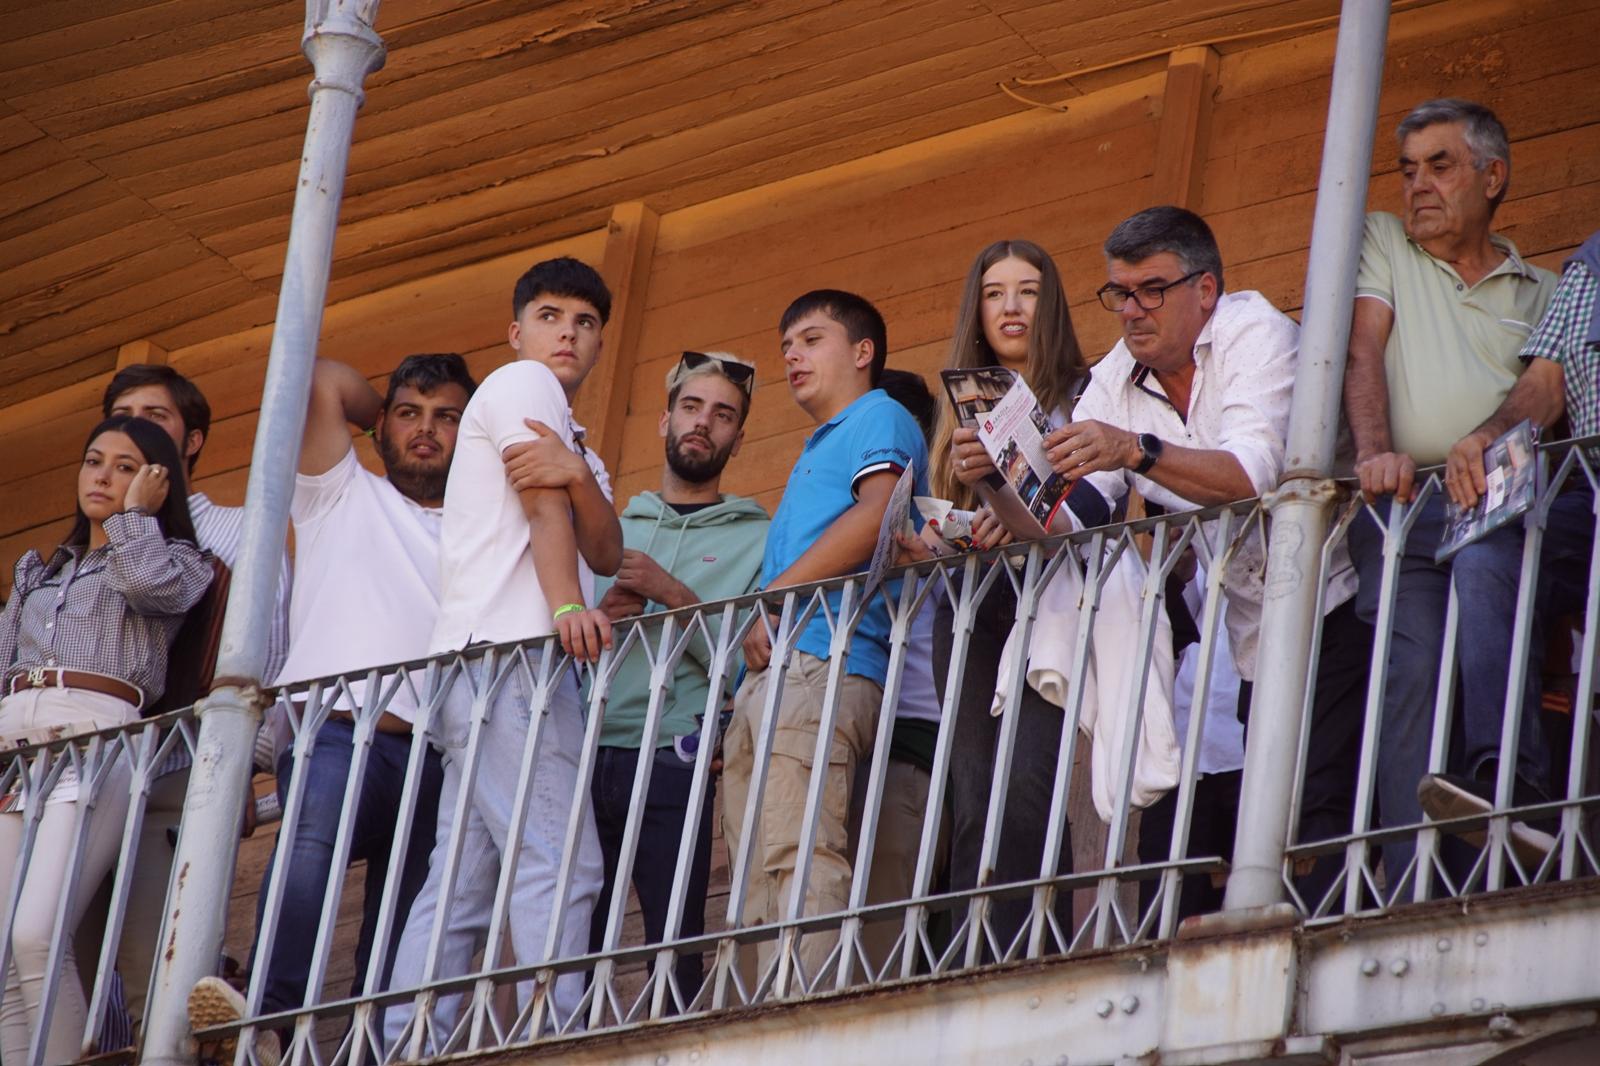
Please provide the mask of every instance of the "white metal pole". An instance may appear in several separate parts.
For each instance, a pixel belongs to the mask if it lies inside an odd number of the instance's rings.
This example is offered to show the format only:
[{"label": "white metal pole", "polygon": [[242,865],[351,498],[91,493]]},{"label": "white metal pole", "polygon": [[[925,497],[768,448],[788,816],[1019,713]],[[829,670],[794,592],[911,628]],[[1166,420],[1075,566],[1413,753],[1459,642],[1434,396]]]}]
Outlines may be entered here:
[{"label": "white metal pole", "polygon": [[254,737],[261,720],[263,669],[298,455],[331,263],[334,236],[356,114],[362,102],[364,77],[383,66],[384,47],[373,27],[380,0],[308,0],[302,48],[314,66],[309,119],[297,185],[275,326],[250,470],[240,550],[230,590],[213,691],[198,705],[200,728],[175,861],[175,876],[148,1010],[142,1062],[162,1065],[194,1062],[186,1014],[187,994],[196,981],[217,971],[244,803],[248,793]]},{"label": "white metal pole", "polygon": [[1225,898],[1226,910],[1266,906],[1284,899],[1283,860],[1288,840],[1304,691],[1311,658],[1322,548],[1334,495],[1328,476],[1332,467],[1390,10],[1389,0],[1346,0],[1342,7],[1306,283],[1303,320],[1283,483],[1270,499],[1271,527],[1261,632],[1235,848]]}]

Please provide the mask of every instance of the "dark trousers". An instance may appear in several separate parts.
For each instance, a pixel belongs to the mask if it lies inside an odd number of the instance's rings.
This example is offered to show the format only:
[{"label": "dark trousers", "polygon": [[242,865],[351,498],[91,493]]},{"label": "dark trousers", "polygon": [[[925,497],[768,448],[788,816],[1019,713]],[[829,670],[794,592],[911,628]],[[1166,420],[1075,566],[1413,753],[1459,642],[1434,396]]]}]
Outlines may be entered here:
[{"label": "dark trousers", "polygon": [[[352,722],[331,717],[318,733],[304,772],[308,775],[284,885],[284,893],[263,1000],[263,1012],[297,1009],[304,1003],[325,891],[330,877],[341,812],[354,751]],[[362,915],[351,994],[361,994],[372,951],[412,740],[411,734],[376,733],[371,745],[351,837],[350,859],[367,861]],[[394,922],[384,962],[383,987],[387,986],[398,942],[413,900],[425,881],[438,818],[438,798],[443,776],[439,754],[430,747],[423,765],[412,828],[407,845]],[[292,752],[285,751],[277,761],[278,799],[285,804],[293,768]],[[257,927],[261,925],[273,866],[280,857],[276,849],[264,875],[257,908]]]},{"label": "dark trousers", "polygon": [[[1001,652],[1015,617],[1016,599],[1009,583],[1002,574],[979,605],[967,656],[954,728],[949,787],[951,825],[949,879],[951,891],[972,890],[977,884],[990,792],[996,771],[998,740],[1004,718],[991,715]],[[1038,878],[1050,819],[1052,794],[1065,713],[1025,684],[1018,708],[1017,732],[1010,766],[998,770],[1007,775],[1008,789],[998,850],[989,884],[1000,885]],[[1032,913],[1030,893],[995,899],[990,907],[991,923],[1002,950],[1010,945]],[[952,659],[955,615],[947,602],[940,601],[934,632],[934,662],[947,665]],[[1068,875],[1074,866],[1069,825],[1064,828],[1055,872]],[[1063,890],[1055,897],[1054,912],[1063,929],[1072,928],[1072,894]],[[933,671],[942,700],[948,681],[943,665]]]},{"label": "dark trousers", "polygon": [[[1308,844],[1348,833],[1351,828],[1372,643],[1372,628],[1358,615],[1354,601],[1349,601],[1325,615],[1309,731],[1305,777],[1296,843]],[[1310,872],[1296,878],[1296,887],[1309,908],[1315,909],[1340,872],[1344,859],[1338,852],[1319,856]],[[1247,681],[1240,684],[1239,716],[1248,725],[1254,685]],[[1301,713],[1299,705],[1261,713]]]},{"label": "dark trousers", "polygon": [[[680,843],[689,815],[688,805],[694,770],[693,763],[685,763],[672,747],[656,749],[631,878],[640,902],[647,944],[663,941]],[[591,924],[590,950],[601,949],[628,816],[628,811],[639,754],[639,749],[601,746],[590,790],[604,862],[604,882]],[[710,865],[714,779],[698,816],[699,827],[680,928],[680,937],[700,936],[704,931]],[[675,979],[686,1002],[695,998],[703,977],[702,956],[697,952],[687,952],[675,959]]]},{"label": "dark trousers", "polygon": [[[1187,847],[1182,858],[1218,856],[1228,861],[1231,857],[1235,841],[1242,770],[1203,775],[1196,783]],[[1141,864],[1163,863],[1169,859],[1178,806],[1178,789],[1172,789],[1142,812],[1139,826],[1138,855]],[[1211,874],[1189,874],[1182,879],[1178,899],[1178,920],[1221,910],[1223,901],[1223,886],[1213,883]],[[1151,879],[1139,882],[1140,913],[1146,913],[1159,894],[1161,879]]]}]

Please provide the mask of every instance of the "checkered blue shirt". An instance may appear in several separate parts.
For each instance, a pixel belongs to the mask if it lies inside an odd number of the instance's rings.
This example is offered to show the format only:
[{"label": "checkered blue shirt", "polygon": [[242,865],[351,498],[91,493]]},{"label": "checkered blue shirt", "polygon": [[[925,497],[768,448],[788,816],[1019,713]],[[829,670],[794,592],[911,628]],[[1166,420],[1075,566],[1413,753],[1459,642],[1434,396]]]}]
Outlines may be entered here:
[{"label": "checkered blue shirt", "polygon": [[1520,353],[1522,359],[1544,358],[1561,365],[1563,370],[1567,413],[1574,437],[1589,437],[1600,433],[1600,346],[1589,343],[1587,338],[1600,296],[1600,279],[1582,262],[1574,262],[1567,267],[1549,307]]}]

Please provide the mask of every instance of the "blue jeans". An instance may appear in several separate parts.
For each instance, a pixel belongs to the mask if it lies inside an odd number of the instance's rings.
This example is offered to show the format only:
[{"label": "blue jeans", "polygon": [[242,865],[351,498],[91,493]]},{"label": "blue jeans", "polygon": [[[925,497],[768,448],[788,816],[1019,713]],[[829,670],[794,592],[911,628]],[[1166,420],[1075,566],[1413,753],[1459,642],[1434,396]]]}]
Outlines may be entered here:
[{"label": "blue jeans", "polygon": [[[343,801],[354,752],[354,724],[346,719],[330,718],[318,733],[305,768],[307,778],[284,886],[284,895],[263,998],[263,1012],[297,1009],[305,1002],[311,960],[333,858]],[[395,814],[401,802],[412,735],[378,732],[371,745],[352,832],[350,858],[368,862],[352,995],[360,994],[371,955],[395,831]],[[442,777],[439,755],[430,748],[423,763],[416,811],[405,855],[394,926],[385,960],[385,983],[409,908],[426,878]],[[278,758],[278,797],[285,803],[293,768],[292,752],[286,751]],[[257,907],[257,927],[261,926],[272,868],[278,857],[276,850],[264,876]]]},{"label": "blue jeans", "polygon": [[[1456,577],[1459,609],[1458,650],[1463,728],[1460,733],[1467,772],[1473,772],[1498,753],[1523,538],[1520,522],[1491,534],[1440,565],[1432,560],[1443,532],[1444,496],[1434,494],[1423,506],[1401,556],[1377,762],[1377,792],[1381,825],[1389,827],[1419,823],[1423,817],[1416,789],[1427,771],[1446,612],[1452,571]],[[1541,590],[1529,650],[1543,654],[1543,623],[1556,599],[1574,583],[1569,572],[1575,564],[1580,598],[1593,520],[1591,499],[1586,491],[1563,494],[1552,505],[1540,570]],[[1349,548],[1360,579],[1356,608],[1365,621],[1376,622],[1383,563],[1383,531],[1363,515],[1350,527]],[[1530,783],[1543,788],[1548,774],[1549,755],[1539,722],[1539,671],[1533,663],[1523,695],[1524,710],[1519,737],[1518,774]],[[1395,878],[1411,860],[1415,842],[1408,838],[1384,844],[1385,866]],[[1375,508],[1386,520],[1390,502],[1386,497]]]},{"label": "blue jeans", "polygon": [[[1462,772],[1475,776],[1499,756],[1525,532],[1520,520],[1463,549],[1452,562],[1462,621],[1458,643],[1462,715]],[[1549,618],[1582,608],[1593,535],[1593,495],[1586,487],[1557,496],[1549,510],[1538,568],[1538,586],[1528,648],[1529,660],[1524,680],[1517,757],[1517,775],[1536,790],[1549,795],[1550,754],[1540,721],[1541,689],[1540,668]]]}]

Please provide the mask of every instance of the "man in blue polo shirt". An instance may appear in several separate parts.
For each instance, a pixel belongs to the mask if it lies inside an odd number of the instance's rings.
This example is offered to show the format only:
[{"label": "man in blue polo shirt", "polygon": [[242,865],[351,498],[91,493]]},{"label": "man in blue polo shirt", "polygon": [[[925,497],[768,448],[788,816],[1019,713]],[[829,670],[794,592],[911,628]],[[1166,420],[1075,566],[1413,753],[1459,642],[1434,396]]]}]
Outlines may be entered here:
[{"label": "man in blue polo shirt", "polygon": [[[799,297],[780,319],[781,346],[792,396],[818,427],[805,442],[768,532],[761,582],[768,590],[861,572],[868,565],[893,487],[907,466],[914,468],[917,494],[926,494],[927,451],[920,429],[908,412],[875,385],[887,358],[886,327],[877,309],[860,295],[821,289]],[[779,921],[789,898],[800,845],[800,832],[827,684],[832,627],[819,609],[798,641],[784,677],[763,801],[753,831],[756,837],[742,925]],[[850,790],[857,763],[871,753],[888,661],[889,617],[880,597],[865,613],[852,637],[842,682],[804,907],[805,915],[839,911],[847,905],[852,873],[848,849]],[[750,674],[739,690],[724,747],[724,831],[731,855],[738,855],[746,827],[742,824],[768,679],[771,648],[767,627],[756,625],[743,645]],[[807,980],[814,980],[837,941],[837,934],[811,933],[803,939],[799,958]],[[830,616],[837,618],[841,592],[829,593]],[[764,968],[774,944],[766,941],[757,956]]]}]

